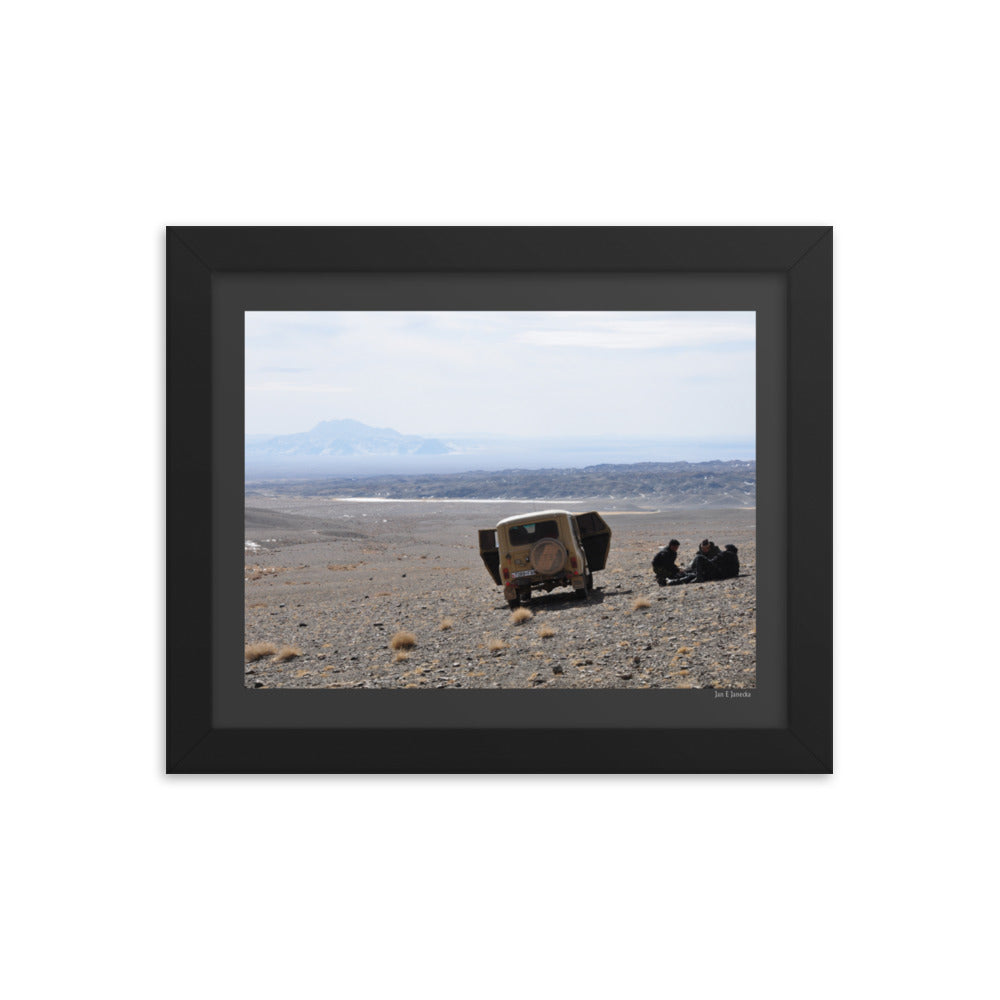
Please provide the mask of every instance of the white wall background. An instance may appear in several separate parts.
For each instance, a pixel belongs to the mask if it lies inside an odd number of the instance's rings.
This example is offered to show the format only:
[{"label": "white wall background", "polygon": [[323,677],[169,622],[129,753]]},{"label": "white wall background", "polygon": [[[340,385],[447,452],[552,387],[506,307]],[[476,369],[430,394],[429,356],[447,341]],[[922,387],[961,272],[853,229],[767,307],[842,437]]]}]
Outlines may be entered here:
[{"label": "white wall background", "polygon": [[[2,978],[11,997],[309,997],[984,996],[993,980],[997,875],[992,731],[997,698],[992,524],[998,238],[995,33],[985,4],[616,3],[114,3],[22,5],[4,13],[3,211],[6,665],[1,733],[5,778]],[[831,778],[166,778],[163,773],[163,401],[165,224],[828,224],[836,226],[837,517],[836,774]]]}]

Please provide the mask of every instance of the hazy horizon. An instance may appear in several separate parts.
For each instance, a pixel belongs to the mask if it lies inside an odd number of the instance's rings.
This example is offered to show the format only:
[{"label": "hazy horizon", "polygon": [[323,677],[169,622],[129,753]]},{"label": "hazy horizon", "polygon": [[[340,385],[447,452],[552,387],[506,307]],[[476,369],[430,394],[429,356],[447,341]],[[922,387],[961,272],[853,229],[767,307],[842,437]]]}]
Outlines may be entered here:
[{"label": "hazy horizon", "polygon": [[458,437],[443,435],[441,441],[470,445],[458,451],[436,455],[390,454],[267,456],[247,456],[245,462],[246,478],[265,478],[270,475],[318,476],[399,474],[403,475],[438,474],[515,469],[578,468],[607,464],[732,461],[756,461],[754,440],[664,441],[626,440],[612,437],[563,439],[545,438],[518,438],[489,435]]}]

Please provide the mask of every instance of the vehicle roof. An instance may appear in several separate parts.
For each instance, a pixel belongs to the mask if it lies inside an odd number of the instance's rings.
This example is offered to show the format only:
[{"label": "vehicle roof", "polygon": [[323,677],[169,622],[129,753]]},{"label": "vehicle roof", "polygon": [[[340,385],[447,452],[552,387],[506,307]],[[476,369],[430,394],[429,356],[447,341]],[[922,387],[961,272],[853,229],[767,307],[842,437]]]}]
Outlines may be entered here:
[{"label": "vehicle roof", "polygon": [[565,510],[555,509],[546,510],[523,514],[516,515],[503,519],[497,523],[497,527],[522,523],[530,523],[546,517],[551,517],[557,515],[575,516],[570,512]]}]

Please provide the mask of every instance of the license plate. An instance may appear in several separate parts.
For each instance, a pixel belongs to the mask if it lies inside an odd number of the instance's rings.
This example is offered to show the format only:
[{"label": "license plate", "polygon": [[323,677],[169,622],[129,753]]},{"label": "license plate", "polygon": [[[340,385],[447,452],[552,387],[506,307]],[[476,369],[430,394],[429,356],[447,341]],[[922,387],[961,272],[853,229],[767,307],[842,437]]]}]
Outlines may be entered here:
[{"label": "license plate", "polygon": [[512,577],[517,578],[525,577],[534,575],[534,570],[526,570],[524,571],[516,571],[512,573]]}]

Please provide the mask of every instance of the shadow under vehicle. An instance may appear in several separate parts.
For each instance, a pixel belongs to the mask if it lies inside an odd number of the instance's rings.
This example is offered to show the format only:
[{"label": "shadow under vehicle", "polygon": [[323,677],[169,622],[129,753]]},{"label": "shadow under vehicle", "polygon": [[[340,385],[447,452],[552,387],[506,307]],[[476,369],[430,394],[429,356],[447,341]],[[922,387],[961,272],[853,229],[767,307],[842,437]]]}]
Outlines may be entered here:
[{"label": "shadow under vehicle", "polygon": [[478,530],[480,555],[493,580],[504,589],[504,596],[511,608],[529,602],[532,590],[550,591],[557,587],[571,587],[577,600],[586,600],[593,587],[593,574],[605,568],[610,545],[611,529],[597,511],[577,514],[562,510],[545,510],[502,519],[495,528]]}]

